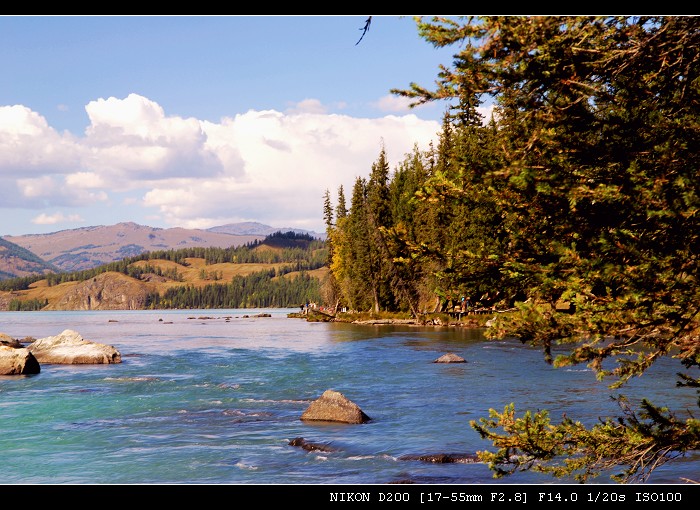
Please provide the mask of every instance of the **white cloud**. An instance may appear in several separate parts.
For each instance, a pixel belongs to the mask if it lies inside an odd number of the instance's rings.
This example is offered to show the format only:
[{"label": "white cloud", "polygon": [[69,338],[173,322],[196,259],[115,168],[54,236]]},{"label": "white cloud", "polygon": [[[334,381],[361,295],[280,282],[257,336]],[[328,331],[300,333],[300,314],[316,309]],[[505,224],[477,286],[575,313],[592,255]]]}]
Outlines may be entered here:
[{"label": "white cloud", "polygon": [[47,172],[60,173],[73,169],[76,161],[80,162],[82,149],[78,142],[68,134],[60,134],[50,127],[44,117],[22,105],[0,106],[0,175],[7,177],[23,177],[27,175]]},{"label": "white cloud", "polygon": [[222,164],[217,155],[206,147],[206,137],[197,119],[167,116],[160,105],[140,95],[131,94],[124,99],[110,98],[90,102],[85,108],[91,124],[86,131],[85,144],[91,148],[91,156],[85,165],[122,190],[133,180],[169,178],[174,175],[189,175],[210,176],[218,174],[222,169]]},{"label": "white cloud", "polygon": [[306,113],[319,114],[323,114],[327,112],[327,110],[318,99],[306,99],[297,103],[296,103],[285,112],[291,114],[299,114]]},{"label": "white cloud", "polygon": [[412,99],[404,97],[391,95],[384,96],[374,103],[374,107],[383,112],[397,113],[408,112],[412,110],[410,106]]},{"label": "white cloud", "polygon": [[94,172],[76,172],[76,173],[65,175],[65,184],[74,188],[95,188],[106,187],[105,181],[101,176]]},{"label": "white cloud", "polygon": [[31,198],[49,196],[53,194],[56,187],[56,183],[54,178],[48,175],[36,178],[26,179],[18,179],[17,182],[18,187],[24,197]]},{"label": "white cloud", "polygon": [[17,139],[23,136],[36,136],[50,130],[45,119],[25,106],[19,105],[13,106],[6,106],[0,107],[0,131],[3,135]]},{"label": "white cloud", "polygon": [[59,212],[49,215],[43,213],[32,219],[32,223],[40,225],[54,225],[54,224],[70,222],[70,223],[81,222],[85,221],[80,215],[74,214],[66,216]]},{"label": "white cloud", "polygon": [[[271,110],[251,111],[214,122],[169,115],[155,101],[132,93],[124,99],[111,98],[92,101],[85,108],[90,122],[83,137],[60,135],[38,114],[23,106],[0,108],[0,177],[17,190],[13,206],[23,199],[26,207],[75,206],[99,203],[111,207],[110,194],[129,191],[130,197],[141,195],[142,201],[125,203],[135,211],[141,207],[157,211],[162,221],[174,226],[206,227],[233,221],[254,220],[281,227],[311,228],[322,225],[323,195],[326,189],[335,192],[341,184],[349,197],[355,177],[368,175],[383,143],[392,168],[416,145],[426,150],[430,140],[436,139],[440,129],[439,122],[419,120],[415,115],[389,116],[371,119],[324,113],[322,105],[315,99],[304,100],[286,113]],[[37,216],[36,223],[47,224],[59,215]],[[39,159],[28,157],[33,151],[41,155]]]},{"label": "white cloud", "polygon": [[494,107],[492,104],[482,107],[478,107],[476,108],[477,112],[481,114],[482,115],[484,119],[483,123],[488,124],[491,120],[494,111]]},{"label": "white cloud", "polygon": [[19,194],[33,204],[41,203],[53,206],[63,205],[84,206],[106,201],[109,198],[107,192],[99,189],[94,191],[80,188],[80,186],[70,186],[71,175],[66,177],[67,186],[61,183],[62,176],[57,176],[45,175],[35,178],[17,179],[16,184]]}]

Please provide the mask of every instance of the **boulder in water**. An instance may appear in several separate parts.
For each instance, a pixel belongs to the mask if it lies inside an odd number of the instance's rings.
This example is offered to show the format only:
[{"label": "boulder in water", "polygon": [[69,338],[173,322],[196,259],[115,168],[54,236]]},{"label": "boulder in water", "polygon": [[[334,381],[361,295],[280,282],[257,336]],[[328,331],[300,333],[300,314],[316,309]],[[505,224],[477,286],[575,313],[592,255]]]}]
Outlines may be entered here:
[{"label": "boulder in water", "polygon": [[21,375],[38,374],[40,371],[40,364],[30,351],[26,348],[16,347],[0,344],[0,375]]},{"label": "boulder in water", "polygon": [[435,360],[434,363],[465,363],[466,361],[465,359],[453,353],[447,353]]},{"label": "boulder in water", "polygon": [[121,363],[121,353],[112,346],[86,340],[76,331],[67,329],[58,335],[37,339],[27,347],[38,361],[43,364],[110,364]]},{"label": "boulder in water", "polygon": [[370,421],[370,417],[365,414],[357,405],[345,397],[342,393],[332,390],[326,390],[318,399],[311,403],[300,418],[305,421],[321,421],[338,422],[354,424],[361,424]]}]

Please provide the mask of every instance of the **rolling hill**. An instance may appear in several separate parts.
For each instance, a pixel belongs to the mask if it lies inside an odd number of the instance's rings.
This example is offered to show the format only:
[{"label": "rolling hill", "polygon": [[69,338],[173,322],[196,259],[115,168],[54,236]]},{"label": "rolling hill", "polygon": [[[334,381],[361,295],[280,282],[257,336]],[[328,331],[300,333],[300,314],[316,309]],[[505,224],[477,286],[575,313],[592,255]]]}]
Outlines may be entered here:
[{"label": "rolling hill", "polygon": [[0,237],[0,280],[17,277],[21,277],[38,274],[45,274],[51,272],[59,272],[58,268],[44,260],[35,254],[19,245],[18,245]]},{"label": "rolling hill", "polygon": [[156,251],[195,247],[214,247],[223,248],[240,246],[258,240],[262,240],[270,233],[286,230],[252,222],[225,225],[205,230],[199,229],[170,228],[164,229],[140,225],[132,222],[127,222],[108,226],[95,226],[58,231],[53,233],[6,236],[2,239],[26,250],[35,256],[36,271],[31,271],[29,263],[22,260],[17,260],[17,268],[13,269],[12,259],[8,259],[4,266],[0,266],[6,275],[0,274],[0,279],[29,274],[42,274],[46,271],[40,262],[56,271],[68,272],[94,268],[107,263],[120,260],[149,251]]}]

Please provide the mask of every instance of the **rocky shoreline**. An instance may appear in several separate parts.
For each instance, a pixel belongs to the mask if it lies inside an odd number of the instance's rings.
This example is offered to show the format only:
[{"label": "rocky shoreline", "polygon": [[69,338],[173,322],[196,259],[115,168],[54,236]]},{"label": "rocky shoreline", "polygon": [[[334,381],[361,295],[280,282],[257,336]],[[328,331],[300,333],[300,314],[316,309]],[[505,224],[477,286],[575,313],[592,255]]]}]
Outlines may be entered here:
[{"label": "rocky shoreline", "polygon": [[[309,322],[338,322],[362,325],[394,325],[458,327],[481,328],[488,327],[490,322],[498,312],[494,311],[488,314],[461,314],[456,317],[443,313],[426,314],[423,318],[418,319],[414,318],[383,317],[373,318],[365,318],[367,314],[354,314],[348,313],[335,315],[326,311],[315,309],[309,309],[303,312],[296,312],[287,314],[287,318],[296,318],[303,319]],[[355,315],[360,315],[356,319]]]}]

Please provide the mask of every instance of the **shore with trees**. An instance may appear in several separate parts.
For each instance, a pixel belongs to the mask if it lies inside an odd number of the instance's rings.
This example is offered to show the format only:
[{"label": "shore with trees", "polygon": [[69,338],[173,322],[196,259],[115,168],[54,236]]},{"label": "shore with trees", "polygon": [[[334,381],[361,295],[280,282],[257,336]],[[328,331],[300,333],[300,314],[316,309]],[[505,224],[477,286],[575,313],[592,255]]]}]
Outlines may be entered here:
[{"label": "shore with trees", "polygon": [[[517,310],[497,317],[488,331],[489,338],[515,337],[542,350],[545,360],[559,368],[583,363],[616,390],[666,356],[679,362],[678,390],[700,389],[700,295],[698,254],[700,250],[700,18],[689,16],[491,16],[417,19],[417,31],[430,45],[455,48],[453,63],[439,70],[434,90],[415,84],[392,92],[420,104],[442,100],[447,105],[438,145],[414,150],[391,172],[383,146],[367,177],[357,177],[352,190],[337,189],[335,206],[327,189],[324,207],[332,279],[325,289],[325,299],[337,309],[405,312],[413,316],[445,310],[451,301],[467,297],[478,306]],[[612,469],[616,482],[644,481],[657,466],[700,449],[700,421],[691,409],[680,417],[648,399],[634,404],[619,396],[620,414],[587,429],[572,417],[552,423],[546,410],[517,413],[512,405],[471,424],[495,450],[479,453],[499,477],[521,470],[534,470],[586,482]],[[492,118],[484,119],[476,110],[487,101],[494,105]]]}]

